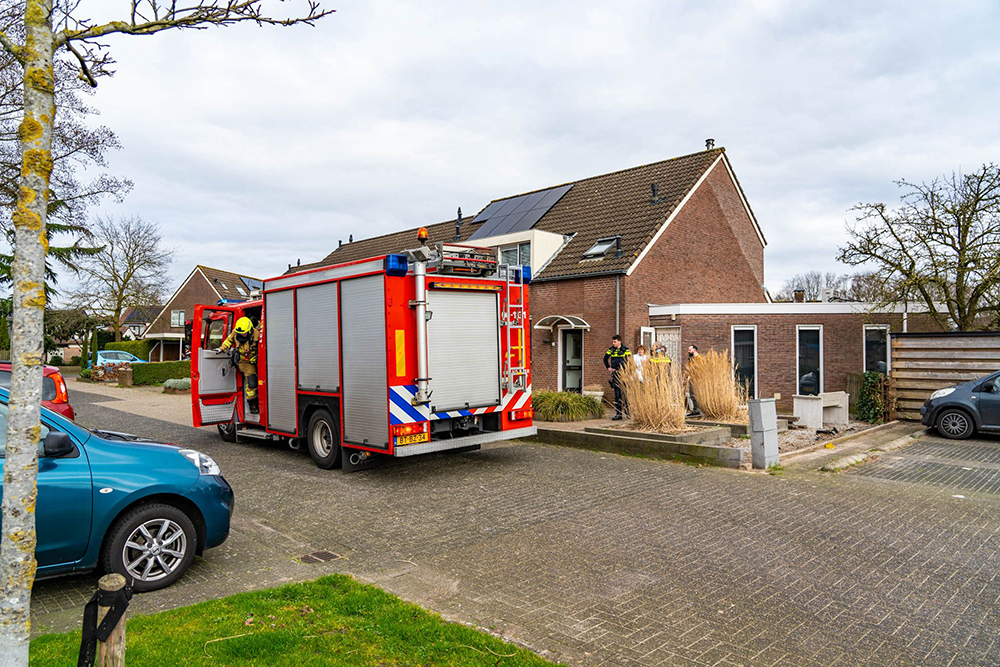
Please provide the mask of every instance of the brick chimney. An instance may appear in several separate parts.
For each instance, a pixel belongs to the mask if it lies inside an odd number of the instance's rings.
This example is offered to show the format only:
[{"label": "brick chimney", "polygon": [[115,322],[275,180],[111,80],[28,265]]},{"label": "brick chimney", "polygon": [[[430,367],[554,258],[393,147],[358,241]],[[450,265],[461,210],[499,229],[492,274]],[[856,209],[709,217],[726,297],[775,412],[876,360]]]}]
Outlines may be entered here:
[{"label": "brick chimney", "polygon": [[796,303],[805,303],[805,289],[795,289],[793,292],[793,301]]}]

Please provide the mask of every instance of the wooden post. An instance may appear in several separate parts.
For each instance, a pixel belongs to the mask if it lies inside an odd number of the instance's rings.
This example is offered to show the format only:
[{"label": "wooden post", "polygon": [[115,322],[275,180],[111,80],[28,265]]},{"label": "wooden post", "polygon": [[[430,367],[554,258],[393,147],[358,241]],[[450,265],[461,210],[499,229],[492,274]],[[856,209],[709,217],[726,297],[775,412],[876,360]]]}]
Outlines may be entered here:
[{"label": "wooden post", "polygon": [[[126,638],[125,636],[126,614],[123,614],[105,643],[98,640],[95,667],[124,667],[125,661]],[[126,584],[125,577],[117,573],[104,575],[98,582],[99,590],[99,601],[97,621],[98,627],[111,607],[103,604],[102,596],[110,601],[115,593],[124,588]]]}]

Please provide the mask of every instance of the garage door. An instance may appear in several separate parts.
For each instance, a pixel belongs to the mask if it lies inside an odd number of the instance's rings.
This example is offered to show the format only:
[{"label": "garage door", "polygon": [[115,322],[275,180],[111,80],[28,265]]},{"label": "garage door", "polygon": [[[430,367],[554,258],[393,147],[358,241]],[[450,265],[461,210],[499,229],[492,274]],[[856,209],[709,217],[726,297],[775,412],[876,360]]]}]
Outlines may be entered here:
[{"label": "garage door", "polygon": [[432,412],[442,412],[498,405],[500,400],[500,355],[498,294],[491,292],[432,290],[428,290],[428,309],[433,314],[428,324],[428,371],[430,378]]}]

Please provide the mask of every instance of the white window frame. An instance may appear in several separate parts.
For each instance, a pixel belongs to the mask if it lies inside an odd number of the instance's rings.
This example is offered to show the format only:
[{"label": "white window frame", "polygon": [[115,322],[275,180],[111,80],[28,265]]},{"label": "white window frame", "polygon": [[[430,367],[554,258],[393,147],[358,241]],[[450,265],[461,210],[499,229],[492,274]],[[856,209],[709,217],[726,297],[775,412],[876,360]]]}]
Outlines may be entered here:
[{"label": "white window frame", "polygon": [[530,265],[531,249],[530,241],[521,241],[516,243],[504,245],[497,248],[497,261],[502,262],[503,251],[516,250],[518,257],[518,263],[520,260],[521,246],[526,245],[528,246],[529,265]]},{"label": "white window frame", "polygon": [[866,335],[868,330],[884,330],[886,334],[886,376],[891,370],[891,345],[889,336],[890,332],[890,325],[886,324],[864,324],[862,332],[862,348],[863,356],[861,373],[866,372],[867,366],[867,337]]},{"label": "white window frame", "polygon": [[[171,327],[181,327],[185,326],[184,321],[186,314],[184,310],[171,310]],[[175,324],[175,316],[180,313],[180,324]]]},{"label": "white window frame", "polygon": [[[656,331],[655,327],[642,326],[640,329],[640,337],[635,349],[638,349],[639,345],[646,347],[646,356],[652,355],[652,347],[656,341]],[[651,342],[647,348],[645,345],[643,338],[645,334],[649,334]]]},{"label": "white window frame", "polygon": [[800,331],[805,330],[819,330],[819,336],[820,349],[819,362],[820,379],[819,388],[819,394],[824,393],[825,387],[824,337],[823,324],[816,324],[814,325],[796,325],[795,353],[796,359],[796,370],[794,384],[795,390],[795,394],[798,395],[800,388],[800,379],[801,377],[799,365],[800,355]]},{"label": "white window frame", "polygon": [[759,394],[759,373],[758,350],[758,340],[757,325],[731,325],[731,339],[730,358],[734,364],[733,375],[735,380],[735,332],[738,330],[743,331],[752,330],[754,335],[753,339],[754,349],[754,395],[747,397],[751,399],[757,399]]}]

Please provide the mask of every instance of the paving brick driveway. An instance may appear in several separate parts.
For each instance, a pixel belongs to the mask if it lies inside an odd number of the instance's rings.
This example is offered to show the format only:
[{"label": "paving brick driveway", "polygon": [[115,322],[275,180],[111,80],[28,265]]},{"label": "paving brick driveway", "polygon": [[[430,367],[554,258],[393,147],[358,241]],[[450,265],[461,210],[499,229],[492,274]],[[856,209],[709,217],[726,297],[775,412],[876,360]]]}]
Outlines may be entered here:
[{"label": "paving brick driveway", "polygon": [[[76,390],[72,396],[81,422],[185,442],[215,456],[238,494],[231,540],[196,562],[189,575],[171,589],[135,598],[136,610],[145,612],[333,571],[349,572],[451,618],[490,628],[559,661],[594,665],[725,664],[1000,664],[1000,495],[899,481],[855,472],[831,475],[797,470],[773,477],[532,444],[500,444],[475,453],[431,456],[382,469],[348,475],[316,469],[305,453],[255,444],[224,444],[211,432],[123,411],[130,403]],[[39,583],[35,598],[36,622],[55,630],[78,625],[82,602],[92,591],[93,577],[74,577]],[[292,561],[293,556],[327,548],[345,559],[311,566]],[[1000,441],[976,445],[1000,452]],[[187,417],[161,410],[160,414],[182,422]]]}]

